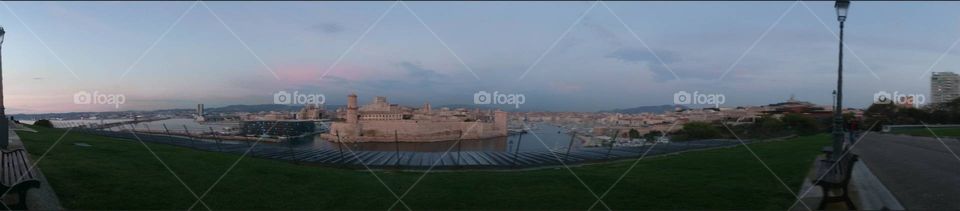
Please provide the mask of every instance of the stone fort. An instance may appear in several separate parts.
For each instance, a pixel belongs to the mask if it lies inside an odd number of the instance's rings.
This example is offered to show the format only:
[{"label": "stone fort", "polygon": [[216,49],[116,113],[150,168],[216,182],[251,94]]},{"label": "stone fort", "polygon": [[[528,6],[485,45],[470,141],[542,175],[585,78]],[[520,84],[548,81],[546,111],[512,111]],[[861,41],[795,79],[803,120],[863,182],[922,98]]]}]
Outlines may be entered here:
[{"label": "stone fort", "polygon": [[403,142],[430,142],[456,140],[482,139],[507,136],[507,112],[496,110],[482,111],[478,109],[471,110],[442,108],[438,110],[432,109],[430,104],[426,103],[420,108],[405,107],[388,103],[386,97],[377,96],[372,103],[358,108],[357,94],[349,94],[346,109],[338,109],[336,114],[339,118],[330,125],[330,132],[320,135],[325,140],[348,142],[392,142],[396,140]]}]

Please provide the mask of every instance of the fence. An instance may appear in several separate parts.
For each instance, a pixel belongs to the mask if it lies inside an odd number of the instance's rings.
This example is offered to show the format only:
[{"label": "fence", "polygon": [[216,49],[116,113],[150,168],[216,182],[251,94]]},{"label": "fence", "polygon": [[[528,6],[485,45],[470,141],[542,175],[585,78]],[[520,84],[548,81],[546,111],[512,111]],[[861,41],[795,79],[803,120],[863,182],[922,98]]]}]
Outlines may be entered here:
[{"label": "fence", "polygon": [[[616,160],[671,153],[699,149],[736,146],[740,144],[738,140],[719,139],[666,143],[644,146],[612,146],[571,150],[573,145],[563,149],[552,149],[545,151],[470,151],[464,152],[459,150],[460,141],[446,152],[403,152],[398,149],[392,152],[386,151],[354,151],[351,143],[337,142],[337,149],[319,149],[295,148],[291,143],[275,144],[264,144],[259,141],[228,142],[215,135],[198,137],[185,128],[184,133],[171,133],[167,127],[164,131],[137,128],[131,125],[100,129],[79,124],[71,124],[72,129],[78,132],[127,140],[171,145],[207,151],[246,155],[260,158],[282,160],[295,163],[352,168],[413,169],[501,169],[528,168],[602,162]],[[522,134],[518,140],[517,146],[523,139]]]}]

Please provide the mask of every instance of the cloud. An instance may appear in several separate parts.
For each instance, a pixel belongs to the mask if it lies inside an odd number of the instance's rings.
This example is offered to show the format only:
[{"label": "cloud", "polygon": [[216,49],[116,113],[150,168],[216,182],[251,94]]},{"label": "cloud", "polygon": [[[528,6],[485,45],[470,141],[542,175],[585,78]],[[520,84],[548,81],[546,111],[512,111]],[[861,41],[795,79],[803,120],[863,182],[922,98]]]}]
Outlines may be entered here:
[{"label": "cloud", "polygon": [[608,27],[594,19],[588,16],[581,21],[578,30],[583,29],[585,33],[573,33],[563,38],[559,44],[555,47],[554,51],[558,53],[565,53],[574,47],[583,45],[590,41],[599,41],[608,46],[623,46],[623,41],[615,32]]},{"label": "cloud", "polygon": [[667,51],[661,50],[656,52],[655,54],[645,48],[626,47],[622,47],[604,56],[607,58],[611,58],[619,60],[625,62],[637,63],[646,62],[653,62],[657,64],[661,63],[657,59],[657,55],[665,63],[669,64],[677,62],[680,60],[674,53]]},{"label": "cloud", "polygon": [[436,79],[442,79],[446,77],[446,75],[441,74],[434,70],[428,69],[419,64],[408,62],[401,62],[398,66],[407,71],[407,75],[416,79],[418,78],[425,81],[432,81]]},{"label": "cloud", "polygon": [[342,25],[335,23],[322,23],[311,26],[310,29],[318,31],[327,34],[335,34],[344,31],[345,29]]},{"label": "cloud", "polygon": [[663,50],[647,50],[646,48],[628,47],[622,47],[604,56],[606,58],[610,58],[618,60],[622,62],[629,63],[646,64],[653,73],[654,75],[654,79],[658,81],[663,81],[675,79],[674,74],[670,72],[666,65],[670,65],[678,63],[681,59],[674,52]]},{"label": "cloud", "polygon": [[608,44],[614,46],[622,46],[623,42],[619,36],[607,27],[603,25],[588,17],[583,20],[581,24],[592,32],[594,32],[599,39],[606,42]]},{"label": "cloud", "polygon": [[422,64],[410,62],[402,62],[396,65],[406,72],[400,78],[371,81],[371,86],[378,89],[386,90],[409,89],[428,89],[434,86],[447,84],[447,80],[449,77],[434,70],[423,67]]}]

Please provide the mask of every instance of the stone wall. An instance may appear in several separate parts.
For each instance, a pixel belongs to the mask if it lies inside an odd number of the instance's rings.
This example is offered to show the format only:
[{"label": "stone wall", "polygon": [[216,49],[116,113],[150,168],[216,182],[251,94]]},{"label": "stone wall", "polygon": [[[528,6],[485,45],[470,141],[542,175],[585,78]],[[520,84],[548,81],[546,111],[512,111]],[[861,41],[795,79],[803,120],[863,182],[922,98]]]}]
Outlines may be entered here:
[{"label": "stone wall", "polygon": [[484,122],[441,122],[410,120],[396,120],[392,121],[361,121],[359,124],[360,136],[356,136],[357,129],[354,125],[341,122],[332,123],[330,134],[325,134],[321,137],[328,140],[337,140],[336,135],[339,132],[341,141],[348,142],[353,142],[357,141],[364,142],[392,142],[395,138],[395,131],[398,141],[411,142],[429,142],[438,141],[455,140],[459,138],[461,130],[464,133],[462,139],[479,139],[506,136],[506,127],[494,125],[496,123]]}]

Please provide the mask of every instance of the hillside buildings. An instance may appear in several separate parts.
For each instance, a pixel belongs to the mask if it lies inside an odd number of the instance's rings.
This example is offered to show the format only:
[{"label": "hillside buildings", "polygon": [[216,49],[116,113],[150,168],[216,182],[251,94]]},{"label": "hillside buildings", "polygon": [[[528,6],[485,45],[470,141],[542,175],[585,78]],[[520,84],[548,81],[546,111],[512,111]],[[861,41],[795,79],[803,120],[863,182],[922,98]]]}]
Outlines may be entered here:
[{"label": "hillside buildings", "polygon": [[[527,112],[518,114],[520,120],[535,122],[543,122],[562,126],[566,132],[576,132],[580,138],[599,137],[609,137],[616,136],[622,138],[629,138],[630,130],[635,130],[641,135],[653,132],[675,132],[683,129],[684,124],[690,122],[722,122],[728,125],[735,125],[756,123],[759,118],[766,117],[780,118],[788,114],[798,114],[821,119],[827,119],[832,118],[832,108],[828,106],[823,106],[799,100],[792,96],[785,101],[762,106],[753,106],[689,109],[679,109],[673,112],[655,113],[614,113],[606,112],[602,113],[588,112]],[[855,110],[846,110],[845,113],[852,112],[857,116],[861,116],[863,112]]]},{"label": "hillside buildings", "polygon": [[306,104],[298,113],[297,111],[296,118],[298,120],[319,120],[324,118],[323,114],[325,110],[322,105],[312,104]]}]

